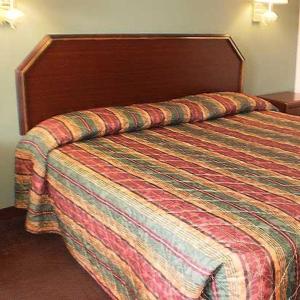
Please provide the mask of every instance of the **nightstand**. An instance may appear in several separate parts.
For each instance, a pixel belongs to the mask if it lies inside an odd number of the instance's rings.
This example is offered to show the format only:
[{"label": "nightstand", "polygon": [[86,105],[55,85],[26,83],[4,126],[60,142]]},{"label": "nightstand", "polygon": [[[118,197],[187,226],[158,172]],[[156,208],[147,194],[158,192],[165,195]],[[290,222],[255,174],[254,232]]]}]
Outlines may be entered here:
[{"label": "nightstand", "polygon": [[285,113],[295,115],[299,115],[300,117],[300,93],[288,92],[280,92],[282,93],[277,93],[264,95],[258,96],[270,102],[280,110],[278,111]]}]

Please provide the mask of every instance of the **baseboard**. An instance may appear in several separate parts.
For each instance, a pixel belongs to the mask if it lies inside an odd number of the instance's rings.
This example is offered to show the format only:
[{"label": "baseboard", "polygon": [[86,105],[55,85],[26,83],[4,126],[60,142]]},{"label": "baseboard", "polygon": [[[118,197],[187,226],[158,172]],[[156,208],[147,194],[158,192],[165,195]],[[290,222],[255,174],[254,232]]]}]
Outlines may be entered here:
[{"label": "baseboard", "polygon": [[7,207],[9,208],[0,209],[0,220],[6,220],[16,218],[21,218],[25,217],[26,213],[26,211],[22,209],[18,209],[14,207]]}]

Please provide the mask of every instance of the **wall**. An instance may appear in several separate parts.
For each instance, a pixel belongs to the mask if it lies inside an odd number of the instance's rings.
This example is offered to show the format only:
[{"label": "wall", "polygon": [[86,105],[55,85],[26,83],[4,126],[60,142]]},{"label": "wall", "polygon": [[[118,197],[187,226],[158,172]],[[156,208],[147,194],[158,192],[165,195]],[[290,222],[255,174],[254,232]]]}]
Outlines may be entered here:
[{"label": "wall", "polygon": [[298,44],[297,49],[298,47],[297,53],[297,57],[296,72],[295,87],[295,91],[298,93],[300,93],[300,13],[299,15],[299,21],[298,38]]},{"label": "wall", "polygon": [[14,71],[17,66],[33,47],[45,34],[52,33],[199,33],[228,33],[232,35],[247,59],[245,79],[245,90],[250,93],[257,94],[282,90],[291,90],[294,86],[297,36],[298,12],[298,0],[290,0],[289,5],[277,6],[277,10],[280,16],[279,21],[269,26],[255,25],[251,23],[251,1],[245,0],[102,0],[71,1],[55,0],[48,1],[35,0],[18,0],[19,7],[25,12],[26,16],[16,31],[0,26],[0,208],[13,205],[13,161],[15,145],[19,139],[14,75]]}]

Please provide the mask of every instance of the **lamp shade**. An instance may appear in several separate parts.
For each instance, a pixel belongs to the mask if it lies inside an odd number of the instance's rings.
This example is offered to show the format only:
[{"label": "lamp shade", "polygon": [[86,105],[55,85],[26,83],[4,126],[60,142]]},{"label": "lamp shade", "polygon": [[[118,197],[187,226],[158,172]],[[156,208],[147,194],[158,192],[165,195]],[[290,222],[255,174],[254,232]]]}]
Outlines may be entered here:
[{"label": "lamp shade", "polygon": [[288,0],[255,0],[255,2],[261,3],[265,3],[280,4],[288,4]]}]

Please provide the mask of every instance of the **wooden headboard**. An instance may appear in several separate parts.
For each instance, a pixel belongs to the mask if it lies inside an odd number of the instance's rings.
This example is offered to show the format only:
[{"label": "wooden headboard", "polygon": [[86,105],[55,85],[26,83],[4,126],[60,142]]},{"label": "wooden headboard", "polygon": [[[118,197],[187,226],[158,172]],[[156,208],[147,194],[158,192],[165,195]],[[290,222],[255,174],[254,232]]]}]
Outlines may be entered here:
[{"label": "wooden headboard", "polygon": [[41,121],[58,114],[95,107],[125,105],[146,102],[155,102],[205,92],[228,91],[234,91],[238,92],[242,90],[243,57],[230,37],[226,35],[51,35],[44,38],[37,47],[33,50],[16,71],[19,110],[20,132],[24,134]]}]

